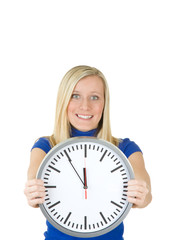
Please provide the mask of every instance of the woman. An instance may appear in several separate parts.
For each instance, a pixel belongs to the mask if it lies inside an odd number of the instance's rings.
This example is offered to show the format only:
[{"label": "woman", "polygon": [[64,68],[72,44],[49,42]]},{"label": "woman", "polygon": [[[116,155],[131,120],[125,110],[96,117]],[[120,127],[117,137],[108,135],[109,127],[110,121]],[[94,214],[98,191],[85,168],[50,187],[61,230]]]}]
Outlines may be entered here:
[{"label": "woman", "polygon": [[[53,135],[48,138],[40,138],[34,145],[31,152],[31,156],[30,165],[28,171],[28,180],[25,189],[25,194],[30,206],[35,207],[44,202],[45,192],[43,181],[36,179],[36,174],[39,166],[45,156],[53,146],[71,137],[84,136],[96,136],[112,143],[119,147],[124,153],[129,160],[133,168],[135,175],[135,180],[128,181],[128,193],[127,191],[128,200],[135,207],[141,208],[145,207],[150,203],[152,198],[151,193],[150,179],[145,167],[143,156],[139,147],[133,142],[126,138],[120,140],[112,136],[111,132],[109,114],[109,92],[107,83],[105,77],[98,69],[87,66],[77,66],[68,71],[62,80],[59,89],[57,100],[55,123]],[[74,239],[74,237],[69,236],[57,230],[47,221],[47,225],[48,229],[45,233],[46,240],[51,239]],[[97,238],[101,240],[106,239],[111,239],[122,240],[123,238],[124,226],[122,222],[119,226],[110,232]]]}]

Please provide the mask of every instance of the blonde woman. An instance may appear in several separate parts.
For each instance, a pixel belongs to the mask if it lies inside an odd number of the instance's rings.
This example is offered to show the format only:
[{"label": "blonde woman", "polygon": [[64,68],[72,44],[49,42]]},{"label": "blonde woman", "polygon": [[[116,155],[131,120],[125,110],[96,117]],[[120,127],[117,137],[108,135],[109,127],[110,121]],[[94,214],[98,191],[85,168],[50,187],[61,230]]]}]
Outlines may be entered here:
[{"label": "blonde woman", "polygon": [[[135,175],[135,179],[128,182],[128,201],[132,203],[134,207],[142,208],[147,206],[151,201],[152,198],[151,193],[150,179],[145,167],[143,156],[141,151],[137,144],[127,138],[120,140],[112,136],[110,127],[109,108],[109,91],[107,82],[104,76],[98,69],[87,66],[77,66],[68,71],[62,80],[59,89],[57,99],[55,122],[53,135],[48,138],[43,137],[36,141],[31,151],[30,165],[28,171],[28,180],[25,187],[25,193],[29,205],[36,208],[40,204],[44,202],[45,190],[43,181],[36,179],[36,174],[39,166],[45,156],[53,146],[71,137],[84,136],[96,136],[115,144],[126,156],[129,160],[133,168]],[[75,238],[65,234],[56,229],[47,221],[47,230],[44,234],[46,240],[53,239],[73,239]],[[112,239],[123,240],[124,226],[122,222],[119,226],[110,232],[97,238],[101,240]]]}]

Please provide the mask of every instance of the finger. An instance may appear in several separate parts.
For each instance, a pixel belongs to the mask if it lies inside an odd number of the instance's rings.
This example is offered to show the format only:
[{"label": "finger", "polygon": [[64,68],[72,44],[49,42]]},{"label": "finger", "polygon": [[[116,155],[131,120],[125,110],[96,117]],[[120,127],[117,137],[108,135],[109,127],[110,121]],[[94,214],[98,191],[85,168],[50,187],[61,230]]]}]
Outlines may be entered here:
[{"label": "finger", "polygon": [[42,186],[44,186],[44,184],[43,180],[39,179],[34,179],[27,181],[27,182],[25,186],[28,187],[35,185]]},{"label": "finger", "polygon": [[132,186],[128,186],[127,188],[128,192],[140,192],[141,193],[145,192],[145,188],[142,186],[138,185],[134,185]]},{"label": "finger", "polygon": [[137,179],[133,180],[129,180],[128,182],[128,186],[132,186],[139,185],[139,186],[146,187],[146,182],[141,180],[135,180]]},{"label": "finger", "polygon": [[44,198],[34,198],[36,199],[28,200],[28,204],[32,207],[36,207],[40,204],[44,203],[45,199],[44,201]]},{"label": "finger", "polygon": [[133,204],[139,207],[142,206],[143,202],[143,200],[138,198],[130,197],[128,197],[128,201]]},{"label": "finger", "polygon": [[28,195],[28,200],[33,200],[37,198],[45,198],[45,194],[46,196],[45,192],[34,192]]},{"label": "finger", "polygon": [[134,192],[136,191],[132,192],[127,192],[127,196],[129,197],[136,198],[140,198],[140,199],[144,197],[144,194],[139,192]]}]

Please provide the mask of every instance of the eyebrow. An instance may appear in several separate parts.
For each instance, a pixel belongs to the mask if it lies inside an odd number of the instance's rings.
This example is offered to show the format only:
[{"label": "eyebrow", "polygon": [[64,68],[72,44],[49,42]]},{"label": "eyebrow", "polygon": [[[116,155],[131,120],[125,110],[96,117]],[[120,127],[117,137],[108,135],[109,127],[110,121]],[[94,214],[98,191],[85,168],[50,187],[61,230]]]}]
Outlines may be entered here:
[{"label": "eyebrow", "polygon": [[[97,94],[102,95],[102,93],[96,91],[92,91],[89,93],[93,94]],[[80,91],[75,90],[71,93],[80,93]]]}]

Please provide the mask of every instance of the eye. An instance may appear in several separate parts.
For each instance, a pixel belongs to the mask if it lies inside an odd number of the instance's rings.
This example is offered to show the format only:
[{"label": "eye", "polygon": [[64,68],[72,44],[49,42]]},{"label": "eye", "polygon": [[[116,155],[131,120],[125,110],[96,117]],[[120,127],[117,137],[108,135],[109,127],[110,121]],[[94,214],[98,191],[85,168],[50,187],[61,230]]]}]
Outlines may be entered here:
[{"label": "eye", "polygon": [[94,95],[95,96],[91,96],[91,100],[98,100],[100,98],[98,96]]},{"label": "eye", "polygon": [[75,99],[79,99],[80,97],[80,95],[78,94],[72,94],[72,97],[70,98]]}]

